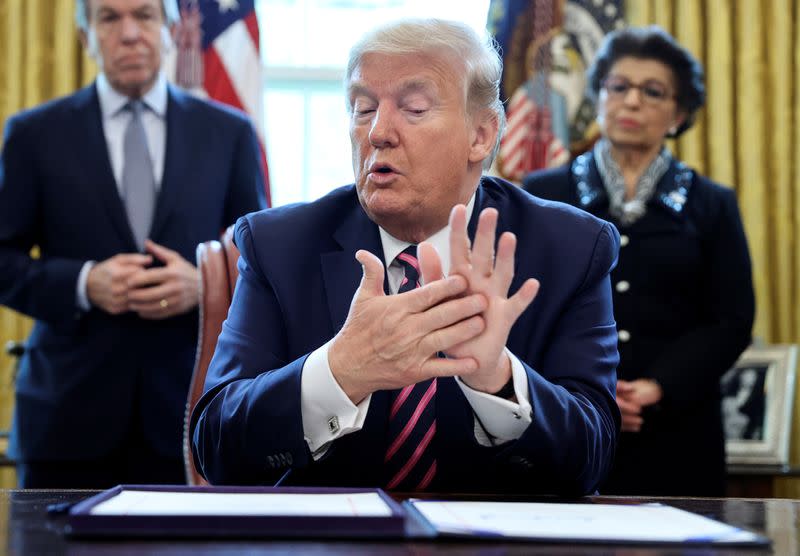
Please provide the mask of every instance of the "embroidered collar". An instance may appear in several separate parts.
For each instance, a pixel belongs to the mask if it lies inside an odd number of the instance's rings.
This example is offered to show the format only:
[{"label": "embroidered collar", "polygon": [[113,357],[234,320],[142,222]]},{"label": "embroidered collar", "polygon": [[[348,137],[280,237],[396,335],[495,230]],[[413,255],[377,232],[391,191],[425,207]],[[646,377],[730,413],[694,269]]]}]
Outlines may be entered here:
[{"label": "embroidered collar", "polygon": [[[648,204],[663,207],[670,213],[676,216],[681,215],[687,201],[693,178],[693,171],[683,163],[673,158],[672,163],[656,187],[655,192],[650,198]],[[576,188],[578,206],[586,211],[604,200],[608,200],[608,195],[601,178],[593,154],[589,151],[578,156],[571,165],[571,175]]]},{"label": "embroidered collar", "polygon": [[625,200],[626,190],[625,181],[621,170],[611,153],[610,143],[604,139],[600,139],[595,145],[593,152],[595,162],[609,198],[609,212],[620,222],[625,225],[630,225],[643,216],[647,210],[647,204],[654,194],[656,186],[669,168],[672,158],[670,151],[663,147],[638,179],[633,197],[629,200]]}]

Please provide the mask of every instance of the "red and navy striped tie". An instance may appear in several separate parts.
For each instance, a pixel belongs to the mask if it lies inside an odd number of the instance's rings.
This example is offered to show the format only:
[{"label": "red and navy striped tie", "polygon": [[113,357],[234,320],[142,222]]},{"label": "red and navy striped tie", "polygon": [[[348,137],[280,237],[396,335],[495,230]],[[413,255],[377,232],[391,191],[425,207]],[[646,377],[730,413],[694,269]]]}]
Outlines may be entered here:
[{"label": "red and navy striped tie", "polygon": [[[434,378],[391,392],[391,404],[388,425],[388,445],[384,460],[387,473],[386,489],[409,492],[424,490],[429,487],[436,473],[437,464],[432,442],[436,432],[435,406],[437,382]],[[398,292],[403,293],[419,287],[419,264],[416,255],[416,246],[411,245],[394,259],[404,268],[404,277]]]}]

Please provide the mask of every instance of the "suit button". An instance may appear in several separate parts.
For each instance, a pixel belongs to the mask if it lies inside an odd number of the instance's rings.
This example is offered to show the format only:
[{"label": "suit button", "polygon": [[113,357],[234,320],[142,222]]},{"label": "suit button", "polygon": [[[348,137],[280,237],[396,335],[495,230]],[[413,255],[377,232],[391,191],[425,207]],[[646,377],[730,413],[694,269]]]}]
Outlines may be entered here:
[{"label": "suit button", "polygon": [[630,283],[627,281],[623,280],[618,282],[617,281],[615,288],[617,292],[622,293],[627,292],[630,288]]},{"label": "suit button", "polygon": [[620,246],[623,247],[627,246],[629,243],[629,237],[626,235],[621,235],[620,238]]},{"label": "suit button", "polygon": [[514,465],[525,469],[529,469],[533,467],[533,465],[527,458],[520,456],[513,456],[509,458],[509,462]]},{"label": "suit button", "polygon": [[268,456],[267,459],[267,463],[268,463],[270,467],[274,469],[276,466],[276,462],[274,457],[272,456]]},{"label": "suit button", "polygon": [[629,341],[631,337],[631,334],[626,330],[622,329],[618,331],[618,337],[620,342],[624,343]]}]

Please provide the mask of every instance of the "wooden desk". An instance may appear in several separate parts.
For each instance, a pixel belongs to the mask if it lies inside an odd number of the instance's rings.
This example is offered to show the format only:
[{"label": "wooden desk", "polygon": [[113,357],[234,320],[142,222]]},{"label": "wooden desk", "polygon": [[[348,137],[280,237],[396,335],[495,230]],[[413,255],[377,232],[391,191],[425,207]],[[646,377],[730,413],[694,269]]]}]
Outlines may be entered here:
[{"label": "wooden desk", "polygon": [[448,540],[396,542],[355,541],[251,540],[176,540],[80,541],[64,539],[59,530],[59,520],[46,517],[46,506],[51,503],[80,501],[96,491],[1,490],[0,495],[0,553],[13,555],[46,554],[102,555],[122,553],[126,555],[151,554],[187,555],[220,554],[289,554],[293,556],[314,555],[426,555],[430,554],[463,555],[526,555],[531,554],[586,555],[593,554],[635,556],[683,554],[711,555],[766,554],[792,555],[800,554],[800,501],[790,500],[712,499],[589,497],[586,502],[621,503],[658,501],[749,529],[772,538],[772,549],[731,549],[725,550],[603,545],[560,545],[456,541]]}]

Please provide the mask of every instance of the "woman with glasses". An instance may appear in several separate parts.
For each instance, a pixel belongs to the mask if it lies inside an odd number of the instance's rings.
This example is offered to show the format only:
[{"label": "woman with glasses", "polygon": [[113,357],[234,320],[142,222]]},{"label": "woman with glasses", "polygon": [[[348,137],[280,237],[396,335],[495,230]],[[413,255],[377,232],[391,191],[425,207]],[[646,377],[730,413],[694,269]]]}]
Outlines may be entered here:
[{"label": "woman with glasses", "polygon": [[677,137],[691,126],[705,96],[702,66],[660,27],[617,30],[604,40],[588,73],[589,87],[596,99],[601,138],[592,149],[564,167],[532,174],[525,180],[524,189],[537,196],[571,204],[616,224],[621,235],[619,262],[611,275],[620,353],[616,399],[622,416],[615,467],[601,492],[619,494],[709,496],[724,495],[725,467],[724,437],[720,403],[720,378],[750,342],[754,305],[749,254],[734,192],[707,179],[676,159],[664,145],[665,138]]}]

